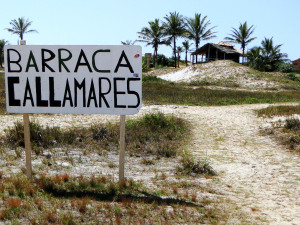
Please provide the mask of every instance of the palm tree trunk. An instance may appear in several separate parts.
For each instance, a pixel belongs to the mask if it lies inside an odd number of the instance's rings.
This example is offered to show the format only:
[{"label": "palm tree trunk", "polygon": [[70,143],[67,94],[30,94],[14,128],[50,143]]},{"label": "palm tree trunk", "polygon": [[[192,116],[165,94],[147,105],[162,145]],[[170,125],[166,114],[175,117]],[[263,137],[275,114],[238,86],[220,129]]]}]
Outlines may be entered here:
[{"label": "palm tree trunk", "polygon": [[174,48],[173,51],[174,55],[175,69],[177,67],[176,62],[176,41],[175,37],[173,37],[174,39],[173,43],[174,41]]},{"label": "palm tree trunk", "polygon": [[187,52],[186,50],[185,60],[185,64],[187,67]]},{"label": "palm tree trunk", "polygon": [[243,48],[242,57],[242,64],[244,64],[244,52],[245,48]]}]

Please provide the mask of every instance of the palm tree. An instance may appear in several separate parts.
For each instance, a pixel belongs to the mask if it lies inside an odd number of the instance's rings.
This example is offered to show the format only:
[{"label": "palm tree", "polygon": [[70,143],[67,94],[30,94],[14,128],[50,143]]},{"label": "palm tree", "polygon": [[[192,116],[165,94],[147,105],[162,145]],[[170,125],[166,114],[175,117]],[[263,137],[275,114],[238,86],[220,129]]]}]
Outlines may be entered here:
[{"label": "palm tree", "polygon": [[241,44],[242,52],[243,50],[242,57],[242,61],[244,64],[244,57],[245,49],[248,44],[255,39],[257,38],[255,37],[251,38],[250,36],[252,35],[255,29],[254,29],[253,25],[249,27],[247,26],[247,22],[243,22],[245,23],[243,24],[240,23],[240,25],[238,29],[232,28],[232,34],[230,34],[230,37],[225,37],[225,40],[229,40],[231,42]]},{"label": "palm tree", "polygon": [[286,61],[287,55],[283,53],[280,52],[280,47],[283,45],[278,45],[274,46],[273,43],[273,38],[269,39],[265,38],[261,43],[262,47],[255,47],[250,50],[247,54],[247,55],[249,62],[249,66],[250,66],[261,71],[274,71],[279,64],[285,61]]},{"label": "palm tree", "polygon": [[[216,26],[209,28],[207,27],[211,24],[209,20],[207,21],[206,22],[207,16],[204,16],[201,20],[201,14],[196,13],[194,18],[192,18],[186,19],[186,35],[189,39],[194,41],[196,49],[198,49],[201,40],[208,40],[217,36],[213,34],[217,33],[212,31],[215,27]],[[197,62],[197,54],[196,56],[196,64]]]},{"label": "palm tree", "polygon": [[134,45],[136,41],[128,40],[124,41],[126,42],[121,41],[121,44],[124,45]]},{"label": "palm tree", "polygon": [[187,39],[186,41],[182,42],[183,47],[185,51],[185,64],[187,67],[187,54],[189,50],[192,45],[192,43],[191,45]]},{"label": "palm tree", "polygon": [[262,54],[262,48],[260,47],[255,47],[251,49],[247,53],[247,57],[249,64],[249,66],[257,70],[263,71],[265,70],[264,61]]},{"label": "palm tree", "polygon": [[164,19],[165,17],[166,22],[164,22],[165,32],[166,35],[170,37],[170,40],[173,39],[173,51],[175,62],[175,69],[176,67],[176,38],[178,37],[182,37],[185,31],[185,26],[183,18],[183,16],[176,12],[170,12],[170,14],[165,16]]},{"label": "palm tree", "polygon": [[280,52],[280,48],[282,45],[282,44],[274,46],[273,43],[273,38],[268,39],[266,38],[261,42],[262,46],[262,57],[264,58],[264,62],[266,67],[265,70],[268,71],[274,71],[276,67],[279,63],[283,62],[286,60],[287,56],[286,54]]},{"label": "palm tree", "polygon": [[3,68],[3,64],[2,66],[3,63],[4,53],[4,47],[7,43],[8,45],[8,41],[7,41],[3,39],[1,40],[0,41],[0,67]]},{"label": "palm tree", "polygon": [[17,19],[11,20],[10,25],[13,27],[9,28],[6,28],[6,30],[14,34],[17,34],[21,40],[23,40],[24,34],[27,33],[38,32],[35,30],[29,30],[29,27],[33,24],[31,23],[33,22],[28,20],[23,17]]},{"label": "palm tree", "polygon": [[159,45],[166,44],[168,45],[168,41],[165,38],[164,29],[163,25],[160,25],[160,23],[159,19],[155,19],[154,21],[147,22],[149,23],[149,27],[145,27],[139,32],[138,32],[140,40],[136,40],[139,42],[143,42],[146,43],[146,47],[147,46],[151,45],[154,49],[154,53],[153,56],[154,60],[154,64],[156,67],[157,58],[157,54]]}]

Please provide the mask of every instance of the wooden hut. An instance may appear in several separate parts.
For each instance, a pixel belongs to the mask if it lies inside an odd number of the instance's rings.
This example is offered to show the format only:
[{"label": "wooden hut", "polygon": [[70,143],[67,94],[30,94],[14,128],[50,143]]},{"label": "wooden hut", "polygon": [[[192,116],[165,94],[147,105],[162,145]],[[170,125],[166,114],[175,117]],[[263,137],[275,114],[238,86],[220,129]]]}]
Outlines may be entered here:
[{"label": "wooden hut", "polygon": [[[217,43],[208,43],[199,48],[195,51],[191,53],[192,59],[192,63],[198,63],[207,62],[217,60],[231,60],[239,63],[239,59],[242,55],[242,51],[240,50],[234,49],[234,46],[225,42],[219,42]],[[197,56],[197,62],[196,61],[196,57],[194,56]]]}]

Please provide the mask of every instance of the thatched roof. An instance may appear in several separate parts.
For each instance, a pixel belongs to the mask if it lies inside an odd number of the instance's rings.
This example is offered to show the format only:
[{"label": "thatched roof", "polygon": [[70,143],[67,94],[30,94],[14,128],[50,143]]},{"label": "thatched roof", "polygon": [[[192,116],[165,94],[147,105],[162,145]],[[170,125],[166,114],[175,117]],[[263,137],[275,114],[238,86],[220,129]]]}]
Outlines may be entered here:
[{"label": "thatched roof", "polygon": [[234,49],[233,45],[229,44],[225,42],[219,42],[217,43],[208,43],[202,46],[202,47],[191,53],[191,55],[197,55],[204,54],[209,50],[207,49],[211,46],[217,49],[222,52],[223,52],[227,54],[237,54],[242,55],[242,51],[240,50]]}]

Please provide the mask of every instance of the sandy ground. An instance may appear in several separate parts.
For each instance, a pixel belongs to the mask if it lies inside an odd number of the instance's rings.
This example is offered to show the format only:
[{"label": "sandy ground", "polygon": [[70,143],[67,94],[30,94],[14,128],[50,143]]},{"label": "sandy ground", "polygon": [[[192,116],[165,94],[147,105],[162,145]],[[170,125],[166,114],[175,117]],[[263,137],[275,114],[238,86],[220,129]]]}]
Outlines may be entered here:
[{"label": "sandy ground", "polygon": [[[204,178],[192,178],[196,182],[203,183],[210,182],[210,187],[215,189],[219,196],[233,200],[249,218],[259,224],[300,224],[300,156],[290,152],[269,137],[261,135],[259,131],[270,124],[270,119],[257,118],[253,110],[268,107],[267,103],[257,105],[247,105],[212,107],[174,106],[146,106],[141,109],[140,113],[134,116],[127,116],[127,120],[151,112],[160,112],[176,115],[192,122],[193,127],[191,141],[187,148],[192,151],[195,156],[202,159],[207,158],[211,161],[213,167],[219,174],[217,179],[208,181]],[[87,158],[81,153],[80,158],[81,164],[73,167],[70,162],[56,162],[58,168],[66,167],[70,173],[78,174],[110,174],[117,178],[118,167],[107,167],[108,161],[116,165],[118,164],[118,155],[101,156],[97,155]],[[160,161],[154,166],[146,167],[136,162],[141,160],[134,157],[127,157],[127,163],[125,168],[126,176],[138,180],[143,180],[151,187],[151,179],[163,170],[167,175],[175,173],[174,160]],[[66,127],[87,125],[96,122],[118,121],[119,116],[85,115],[37,115],[30,117],[44,124]],[[0,117],[1,132],[15,121],[23,117],[6,115]],[[18,169],[18,165],[11,165],[7,162],[5,165],[12,172]],[[231,224],[239,224],[238,216],[232,219]],[[33,164],[35,168],[41,165],[41,161],[35,160]],[[210,198],[199,190],[198,197]],[[3,161],[0,166],[4,166]]]},{"label": "sandy ground", "polygon": [[161,75],[159,77],[166,80],[174,82],[181,82],[202,81],[222,83],[227,82],[231,82],[236,84],[240,87],[247,88],[275,88],[279,86],[279,85],[265,78],[257,77],[249,67],[243,66],[235,63],[229,60],[218,60],[212,62],[201,64],[193,65],[176,71]]}]

